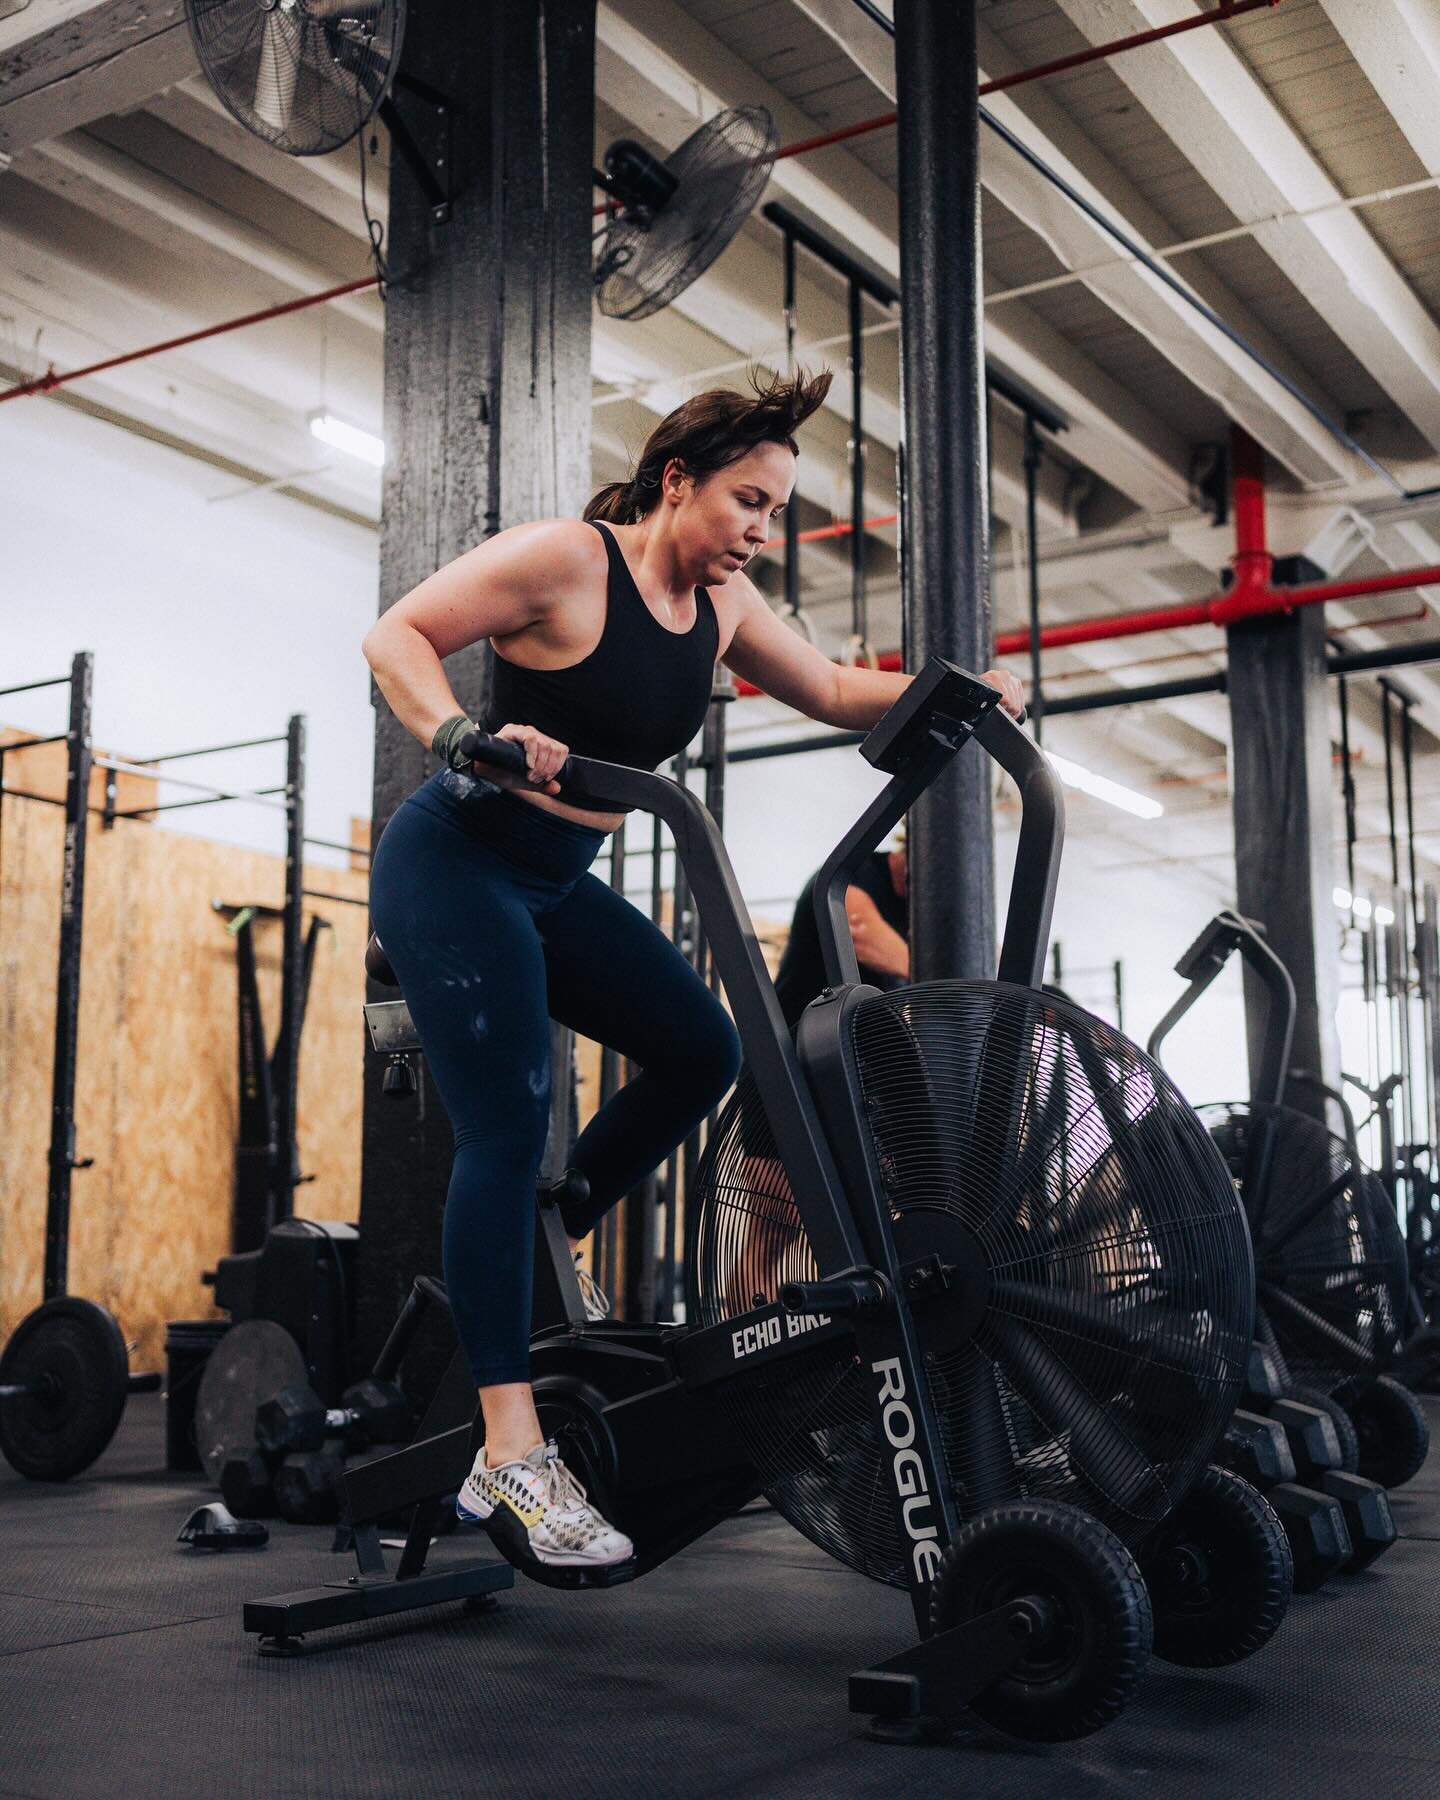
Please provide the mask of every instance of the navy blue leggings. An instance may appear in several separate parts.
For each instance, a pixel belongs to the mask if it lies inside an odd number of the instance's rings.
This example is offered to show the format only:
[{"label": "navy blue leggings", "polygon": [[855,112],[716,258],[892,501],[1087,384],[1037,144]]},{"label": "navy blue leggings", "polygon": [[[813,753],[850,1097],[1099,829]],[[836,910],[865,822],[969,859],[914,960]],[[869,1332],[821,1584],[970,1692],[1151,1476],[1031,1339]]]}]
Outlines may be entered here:
[{"label": "navy blue leggings", "polygon": [[640,910],[588,871],[607,834],[564,819],[481,781],[443,769],[403,804],[386,827],[373,861],[370,899],[373,924],[400,982],[430,1069],[454,1128],[455,1152],[443,1225],[444,1274],[459,1334],[479,1386],[528,1380],[536,1187],[547,1132],[551,1083],[549,1017],[622,1053],[639,1071],[589,1122],[568,1160],[590,1183],[586,1207],[562,1209],[569,1235],[583,1238],[615,1202],[660,1164],[724,1095],[739,1072],[739,1040],[727,1013],[675,947]]}]

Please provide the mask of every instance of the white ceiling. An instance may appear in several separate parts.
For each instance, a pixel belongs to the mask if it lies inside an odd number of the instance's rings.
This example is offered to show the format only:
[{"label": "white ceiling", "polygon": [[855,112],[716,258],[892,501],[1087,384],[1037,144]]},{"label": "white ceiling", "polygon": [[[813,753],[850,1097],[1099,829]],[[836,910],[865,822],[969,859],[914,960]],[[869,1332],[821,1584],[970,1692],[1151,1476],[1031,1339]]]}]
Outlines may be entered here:
[{"label": "white ceiling", "polygon": [[[1440,29],[1432,0],[1285,0],[1281,6],[997,94],[985,103],[1003,123],[1133,237],[1155,250],[1219,235],[1220,241],[1170,257],[1173,271],[1412,489],[1440,481],[1440,196]],[[246,134],[198,75],[179,0],[0,0],[0,383],[79,366],[368,274],[358,141],[327,158],[290,159]],[[1043,615],[1056,622],[1213,592],[1232,545],[1191,500],[1195,460],[1239,421],[1271,454],[1271,544],[1282,555],[1329,543],[1328,566],[1352,574],[1440,562],[1440,506],[1402,502],[1266,373],[987,133],[982,144],[987,353],[1055,407],[1068,429],[1047,443],[1038,496]],[[366,293],[134,364],[23,405],[84,407],[230,470],[238,495],[262,483],[373,526],[379,479],[314,444],[306,419],[320,405],[379,432],[384,310]],[[718,107],[763,102],[787,143],[889,111],[895,94],[889,38],[850,0],[601,0],[597,16],[597,154],[621,132],[668,151]],[[643,327],[594,321],[595,481],[620,473],[656,418],[698,384],[782,356],[780,238],[756,216],[706,276]],[[1205,696],[1053,722],[1058,748],[1165,801],[1166,820],[1145,828],[1094,807],[1084,817],[1102,867],[1153,866],[1227,883],[1226,702]],[[894,282],[899,282],[895,132],[886,129],[776,164],[770,192]],[[980,6],[980,62],[990,79],[1201,10],[1192,0],[993,0]],[[1221,634],[1200,628],[1047,655],[1051,695],[1200,673],[1222,664]],[[869,306],[864,409],[869,513],[893,512],[895,452],[901,429],[896,322]],[[996,629],[1025,621],[1020,421],[1000,402],[993,407]],[[848,388],[837,380],[828,411],[807,430],[800,485],[803,525],[848,514]],[[1383,747],[1373,681],[1351,692],[1365,884],[1387,879]],[[1417,703],[1417,818],[1425,876],[1440,875],[1440,675],[1408,669],[1398,678]],[[1439,635],[1430,595],[1404,593],[1329,608],[1327,622],[1354,649]],[[837,648],[849,634],[849,555],[843,543],[806,550],[804,599],[825,644]],[[801,254],[800,341],[843,370],[844,291]],[[872,640],[883,650],[900,641],[893,530],[879,530],[867,545]],[[367,176],[371,211],[386,217],[384,132]],[[732,720],[740,735],[773,728],[774,709],[756,702]]]}]

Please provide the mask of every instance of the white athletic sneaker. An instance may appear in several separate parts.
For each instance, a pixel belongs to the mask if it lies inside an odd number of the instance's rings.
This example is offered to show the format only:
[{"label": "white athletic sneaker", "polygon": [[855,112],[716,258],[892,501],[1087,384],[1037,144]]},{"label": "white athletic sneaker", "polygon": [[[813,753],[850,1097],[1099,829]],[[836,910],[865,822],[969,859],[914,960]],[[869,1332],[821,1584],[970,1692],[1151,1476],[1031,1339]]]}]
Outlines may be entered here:
[{"label": "white athletic sneaker", "polygon": [[575,1251],[575,1266],[587,1322],[601,1321],[609,1315],[611,1302],[589,1272],[580,1265],[580,1251]]},{"label": "white athletic sneaker", "polygon": [[491,1470],[483,1447],[457,1497],[456,1512],[461,1523],[483,1524],[510,1560],[520,1566],[529,1561],[560,1568],[602,1568],[626,1562],[635,1555],[632,1541],[609,1524],[587,1500],[586,1491],[560,1459],[554,1439],[534,1447],[523,1460],[509,1461]]}]

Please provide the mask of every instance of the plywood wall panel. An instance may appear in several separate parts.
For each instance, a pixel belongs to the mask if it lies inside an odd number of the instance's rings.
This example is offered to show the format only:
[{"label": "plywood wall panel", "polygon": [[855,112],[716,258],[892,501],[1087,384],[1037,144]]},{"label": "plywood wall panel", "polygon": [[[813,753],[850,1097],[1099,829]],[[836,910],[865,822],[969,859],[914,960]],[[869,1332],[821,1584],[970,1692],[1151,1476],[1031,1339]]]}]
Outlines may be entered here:
[{"label": "plywood wall panel", "polygon": [[[229,1249],[237,1114],[235,948],[212,899],[279,906],[283,899],[283,858],[121,820],[108,832],[92,814],[87,865],[76,1110],[77,1154],[94,1164],[73,1174],[69,1287],[112,1308],[135,1347],[134,1367],[160,1368],[167,1320],[215,1316],[201,1274]],[[0,828],[0,1339],[41,1297],[63,817],[59,810],[9,797]],[[320,943],[302,1046],[299,1131],[301,1168],[317,1177],[297,1191],[297,1211],[306,1216],[353,1220],[358,1214],[365,909],[309,899],[305,908],[334,922]],[[263,1014],[271,1044],[279,1022],[281,925],[257,919],[255,929]],[[63,786],[63,746],[7,756],[5,786],[59,794]],[[349,869],[308,868],[305,886],[363,899],[366,877]],[[121,776],[117,806],[145,805],[150,784]]]}]

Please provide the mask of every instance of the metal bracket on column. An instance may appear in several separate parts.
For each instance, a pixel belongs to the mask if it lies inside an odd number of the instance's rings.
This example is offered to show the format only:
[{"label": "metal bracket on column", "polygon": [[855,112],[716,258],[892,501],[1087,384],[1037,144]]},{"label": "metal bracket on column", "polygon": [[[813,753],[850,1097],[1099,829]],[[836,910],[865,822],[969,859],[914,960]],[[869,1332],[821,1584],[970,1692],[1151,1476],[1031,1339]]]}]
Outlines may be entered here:
[{"label": "metal bracket on column", "polygon": [[[447,97],[413,77],[402,74],[396,77],[390,94],[377,110],[402,158],[424,194],[433,224],[447,224],[451,217],[451,109]],[[403,115],[398,99],[403,95],[406,103]]]}]

